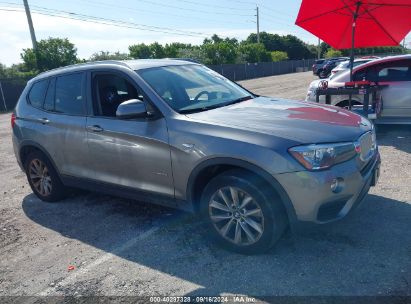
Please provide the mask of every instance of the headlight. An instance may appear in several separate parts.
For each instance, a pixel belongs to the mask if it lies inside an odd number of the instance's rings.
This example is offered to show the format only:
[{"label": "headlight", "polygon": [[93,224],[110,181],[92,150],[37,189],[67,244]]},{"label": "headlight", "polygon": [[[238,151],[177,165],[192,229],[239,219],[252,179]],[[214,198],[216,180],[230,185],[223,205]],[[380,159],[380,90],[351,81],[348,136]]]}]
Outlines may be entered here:
[{"label": "headlight", "polygon": [[354,157],[357,153],[355,148],[354,143],[338,143],[334,144],[315,144],[290,148],[289,151],[292,156],[308,170],[319,170],[329,168],[336,164],[346,161]]}]

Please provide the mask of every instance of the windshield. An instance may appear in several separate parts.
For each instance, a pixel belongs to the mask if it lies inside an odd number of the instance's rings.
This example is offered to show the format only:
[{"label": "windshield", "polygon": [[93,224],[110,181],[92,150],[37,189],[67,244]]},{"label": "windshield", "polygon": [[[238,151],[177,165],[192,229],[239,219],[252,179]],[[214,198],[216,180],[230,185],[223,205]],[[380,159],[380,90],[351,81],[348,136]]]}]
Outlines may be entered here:
[{"label": "windshield", "polygon": [[162,99],[176,111],[180,113],[190,113],[204,111],[249,99],[254,97],[249,92],[210,69],[200,65],[178,65],[152,68],[137,71],[146,82],[160,95]]}]

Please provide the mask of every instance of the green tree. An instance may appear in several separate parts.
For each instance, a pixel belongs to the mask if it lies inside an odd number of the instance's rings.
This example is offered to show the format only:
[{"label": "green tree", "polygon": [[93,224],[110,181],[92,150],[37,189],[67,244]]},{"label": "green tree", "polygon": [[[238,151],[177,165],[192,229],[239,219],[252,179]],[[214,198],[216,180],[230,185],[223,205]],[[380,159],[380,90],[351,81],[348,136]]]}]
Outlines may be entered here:
[{"label": "green tree", "polygon": [[[269,51],[282,51],[287,53],[290,59],[299,59],[314,58],[316,57],[316,53],[312,51],[312,48],[309,48],[307,44],[294,35],[290,35],[282,36],[265,32],[260,32],[260,41],[265,47]],[[257,43],[257,35],[253,33],[254,34],[250,34],[246,40],[249,43]]]},{"label": "green tree", "polygon": [[272,61],[276,62],[288,60],[288,56],[286,52],[280,51],[272,51],[271,53],[271,57]]},{"label": "green tree", "polygon": [[331,46],[324,42],[321,42],[320,45],[320,52],[321,58],[324,58],[326,53]]},{"label": "green tree", "polygon": [[[286,51],[286,48],[284,44],[284,40],[283,37],[282,37],[277,34],[273,34],[265,32],[261,32],[260,35],[260,41],[265,47],[268,51]],[[257,43],[257,34],[253,33],[251,34],[250,34],[246,40],[246,42],[251,43]]]},{"label": "green tree", "polygon": [[179,58],[183,58],[192,59],[202,63],[206,63],[206,56],[204,51],[201,47],[197,46],[188,48],[183,49],[179,49],[176,57]]},{"label": "green tree", "polygon": [[333,49],[334,48],[329,48],[325,54],[325,58],[341,57],[344,54],[341,51]]},{"label": "green tree", "polygon": [[118,51],[114,53],[111,53],[107,51],[101,51],[97,53],[94,53],[89,59],[89,61],[95,61],[114,60],[126,60],[132,58],[127,54],[118,52]]},{"label": "green tree", "polygon": [[63,39],[59,38],[53,38],[49,37],[51,38],[40,40],[37,44],[37,51],[35,52],[32,48],[24,49],[21,55],[26,71],[33,71],[40,72],[52,69],[77,63],[78,61],[77,54],[77,50],[71,42],[66,38]]},{"label": "green tree", "polygon": [[165,57],[170,58],[178,58],[180,50],[184,50],[193,48],[192,47],[191,44],[187,44],[183,43],[173,42],[174,43],[166,44],[164,47],[164,49]]},{"label": "green tree", "polygon": [[155,42],[149,45],[150,53],[150,58],[154,59],[158,59],[165,58],[165,51],[163,46],[157,42]]},{"label": "green tree", "polygon": [[230,42],[222,41],[223,42],[218,42],[206,43],[202,45],[202,49],[205,55],[205,64],[216,64],[231,63],[235,63],[237,56],[237,47]]},{"label": "green tree", "polygon": [[16,83],[25,84],[28,79],[33,78],[36,74],[36,72],[32,71],[25,71],[25,69],[24,64],[20,63],[21,64],[13,64],[12,66],[8,67],[0,63],[0,79],[13,79],[14,83]]},{"label": "green tree", "polygon": [[204,39],[203,44],[209,44],[213,43],[218,44],[216,43],[226,42],[230,44],[237,45],[238,45],[238,40],[234,38],[226,38],[224,39],[220,37],[216,34],[212,34],[214,35],[210,38],[208,38]]},{"label": "green tree", "polygon": [[251,63],[260,62],[270,62],[272,61],[270,52],[267,51],[263,44],[253,43],[241,43],[238,51],[239,59],[240,62],[247,62]]},{"label": "green tree", "polygon": [[305,43],[297,37],[293,35],[288,35],[283,37],[284,39],[285,50],[282,50],[287,52],[289,58],[292,59],[300,59],[315,58],[317,54],[312,54]]},{"label": "green tree", "polygon": [[129,46],[130,57],[134,58],[135,59],[146,59],[150,58],[151,54],[151,52],[150,47],[143,43],[139,44],[137,44]]}]

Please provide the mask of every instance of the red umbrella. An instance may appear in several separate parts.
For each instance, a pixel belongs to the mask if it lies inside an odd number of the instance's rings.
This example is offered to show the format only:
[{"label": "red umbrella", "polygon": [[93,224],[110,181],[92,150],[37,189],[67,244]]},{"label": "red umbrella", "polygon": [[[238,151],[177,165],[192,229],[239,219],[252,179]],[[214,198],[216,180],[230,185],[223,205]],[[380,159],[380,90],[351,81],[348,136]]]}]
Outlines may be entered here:
[{"label": "red umbrella", "polygon": [[324,41],[336,49],[344,49],[351,48],[351,71],[352,73],[353,51],[354,48],[378,46],[398,46],[404,38],[411,30],[411,0],[307,0],[303,0],[296,22],[296,24],[310,32]]}]

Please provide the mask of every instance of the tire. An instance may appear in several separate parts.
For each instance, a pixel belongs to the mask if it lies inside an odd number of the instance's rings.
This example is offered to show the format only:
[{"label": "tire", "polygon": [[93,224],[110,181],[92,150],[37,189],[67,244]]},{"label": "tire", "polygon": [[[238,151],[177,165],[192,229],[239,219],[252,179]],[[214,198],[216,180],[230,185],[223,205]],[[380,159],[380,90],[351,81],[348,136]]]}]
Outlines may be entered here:
[{"label": "tire", "polygon": [[[209,235],[212,239],[226,249],[243,254],[257,254],[265,252],[273,246],[283,234],[287,225],[287,217],[284,208],[277,195],[272,191],[268,191],[266,184],[262,182],[253,175],[241,170],[230,170],[215,177],[207,184],[202,193],[200,209],[201,215],[205,221],[208,229]],[[237,204],[233,203],[237,200]]]},{"label": "tire", "polygon": [[29,154],[25,162],[25,170],[28,181],[33,192],[40,200],[48,202],[55,202],[64,199],[66,196],[66,189],[59,177],[56,171],[50,161],[42,152],[38,151],[34,151]]}]

